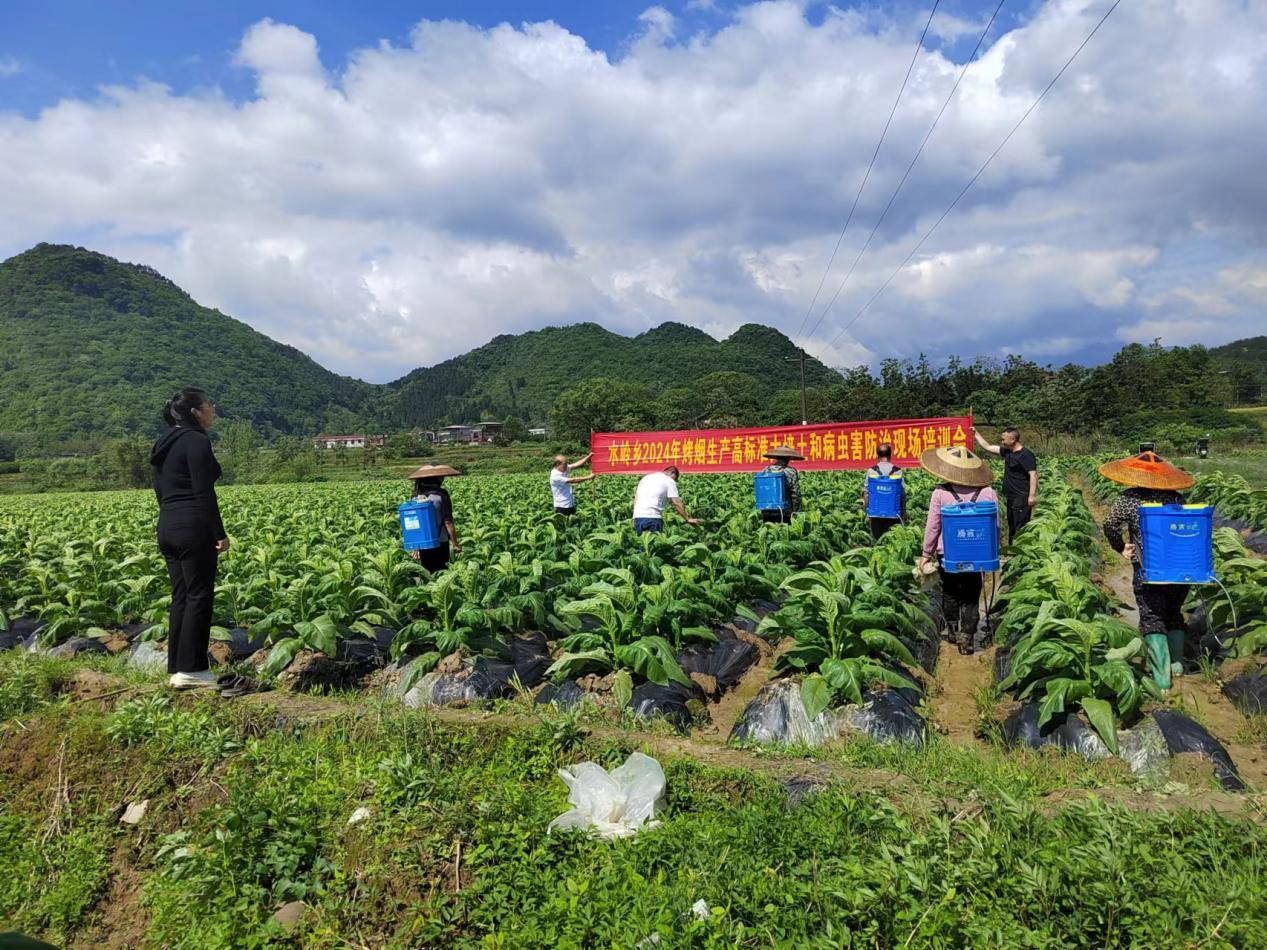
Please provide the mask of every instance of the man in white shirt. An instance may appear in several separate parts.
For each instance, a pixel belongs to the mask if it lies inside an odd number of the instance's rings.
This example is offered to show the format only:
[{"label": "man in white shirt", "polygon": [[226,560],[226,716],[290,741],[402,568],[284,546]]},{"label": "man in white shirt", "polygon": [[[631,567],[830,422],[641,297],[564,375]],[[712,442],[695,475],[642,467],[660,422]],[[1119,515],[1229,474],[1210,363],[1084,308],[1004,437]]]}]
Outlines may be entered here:
[{"label": "man in white shirt", "polygon": [[663,513],[666,502],[670,502],[688,524],[699,525],[699,520],[689,517],[677,489],[679,469],[671,464],[662,471],[649,474],[641,478],[636,488],[633,511],[633,523],[636,534],[661,532],[663,528]]},{"label": "man in white shirt", "polygon": [[550,476],[550,486],[556,515],[571,516],[575,514],[576,508],[572,485],[587,482],[596,478],[595,472],[585,476],[570,477],[569,473],[585,465],[593,457],[591,453],[570,464],[563,455],[555,456]]}]

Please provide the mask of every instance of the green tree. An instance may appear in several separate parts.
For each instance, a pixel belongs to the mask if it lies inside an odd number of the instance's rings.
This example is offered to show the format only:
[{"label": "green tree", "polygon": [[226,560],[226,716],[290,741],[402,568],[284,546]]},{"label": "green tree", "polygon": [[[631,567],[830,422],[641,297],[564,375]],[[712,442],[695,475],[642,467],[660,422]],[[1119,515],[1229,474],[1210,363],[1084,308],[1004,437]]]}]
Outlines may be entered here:
[{"label": "green tree", "polygon": [[655,418],[654,400],[649,389],[643,386],[605,377],[594,377],[560,394],[549,414],[552,434],[557,438],[573,443],[587,443],[591,432],[636,430],[647,428]]},{"label": "green tree", "polygon": [[260,439],[257,432],[249,423],[242,420],[227,420],[216,427],[219,437],[216,444],[216,454],[224,473],[224,478],[227,483],[245,483],[251,481],[260,469],[258,455]]},{"label": "green tree", "polygon": [[419,453],[421,445],[421,439],[416,435],[410,432],[400,432],[388,436],[382,449],[383,457],[390,459],[404,459],[416,457]]},{"label": "green tree", "polygon": [[96,458],[97,467],[103,481],[111,487],[139,488],[150,486],[153,477],[149,457],[151,446],[149,441],[138,435],[108,440],[102,447]]},{"label": "green tree", "polygon": [[517,416],[510,416],[505,421],[502,429],[496,439],[497,444],[507,445],[525,440],[528,435],[527,426]]}]

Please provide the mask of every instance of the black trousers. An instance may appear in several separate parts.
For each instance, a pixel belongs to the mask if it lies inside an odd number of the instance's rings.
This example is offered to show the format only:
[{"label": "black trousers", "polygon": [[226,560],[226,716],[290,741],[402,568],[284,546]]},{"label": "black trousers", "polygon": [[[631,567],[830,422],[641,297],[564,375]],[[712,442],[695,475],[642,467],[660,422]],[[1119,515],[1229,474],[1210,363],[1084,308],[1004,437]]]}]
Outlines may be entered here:
[{"label": "black trousers", "polygon": [[575,505],[567,507],[560,507],[556,506],[554,510],[557,515],[567,516],[569,517],[575,515],[577,509]]},{"label": "black trousers", "polygon": [[777,509],[761,510],[760,515],[763,523],[790,523],[793,516],[793,512]]},{"label": "black trousers", "polygon": [[901,523],[900,519],[878,518],[873,517],[868,519],[870,531],[874,540],[879,540],[887,531]]},{"label": "black trousers", "polygon": [[159,548],[166,561],[172,588],[167,651],[169,673],[193,673],[209,669],[208,652],[218,561],[215,536],[205,526],[194,524],[165,524],[160,520],[158,535]]},{"label": "black trousers", "polygon": [[1004,496],[1008,528],[1009,542],[1014,541],[1019,531],[1031,520],[1033,510],[1029,507],[1027,496]]},{"label": "black trousers", "polygon": [[956,634],[968,638],[969,643],[975,633],[980,619],[980,599],[983,588],[983,575],[979,573],[952,573],[939,568],[941,583],[941,604],[945,625],[953,640],[957,642]]},{"label": "black trousers", "polygon": [[422,549],[417,552],[419,556],[418,562],[430,572],[435,573],[446,568],[450,561],[450,544],[446,541],[436,548],[428,549]]},{"label": "black trousers", "polygon": [[1187,629],[1182,613],[1182,606],[1188,593],[1189,585],[1179,584],[1148,584],[1143,582],[1140,570],[1136,565],[1133,577],[1133,589],[1138,609],[1140,634],[1147,635]]}]

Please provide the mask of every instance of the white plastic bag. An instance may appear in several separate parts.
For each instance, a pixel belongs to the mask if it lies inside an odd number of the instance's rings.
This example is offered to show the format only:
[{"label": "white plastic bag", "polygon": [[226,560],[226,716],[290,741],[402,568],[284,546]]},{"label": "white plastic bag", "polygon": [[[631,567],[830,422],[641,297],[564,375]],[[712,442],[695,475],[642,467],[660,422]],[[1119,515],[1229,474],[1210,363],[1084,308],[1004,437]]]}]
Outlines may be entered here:
[{"label": "white plastic bag", "polygon": [[609,773],[594,762],[583,762],[569,769],[560,769],[558,773],[570,790],[569,801],[574,807],[550,823],[549,830],[578,828],[589,830],[601,837],[611,839],[632,835],[642,827],[654,827],[658,822],[651,820],[662,810],[665,781],[663,770],[656,760],[636,751],[620,766]]}]

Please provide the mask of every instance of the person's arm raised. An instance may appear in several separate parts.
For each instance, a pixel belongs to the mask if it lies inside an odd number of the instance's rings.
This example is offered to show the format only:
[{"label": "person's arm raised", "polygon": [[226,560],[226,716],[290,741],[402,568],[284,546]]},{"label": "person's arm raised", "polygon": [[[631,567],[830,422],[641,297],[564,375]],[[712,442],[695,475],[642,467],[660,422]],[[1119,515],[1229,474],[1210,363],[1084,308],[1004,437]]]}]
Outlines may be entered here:
[{"label": "person's arm raised", "polygon": [[987,442],[973,426],[973,434],[976,445],[986,452],[997,455],[1001,455],[1000,447],[996,445]]},{"label": "person's arm raised", "polygon": [[584,466],[589,463],[592,458],[593,453],[592,452],[574,462],[570,463],[567,465],[568,471],[571,471]]}]

